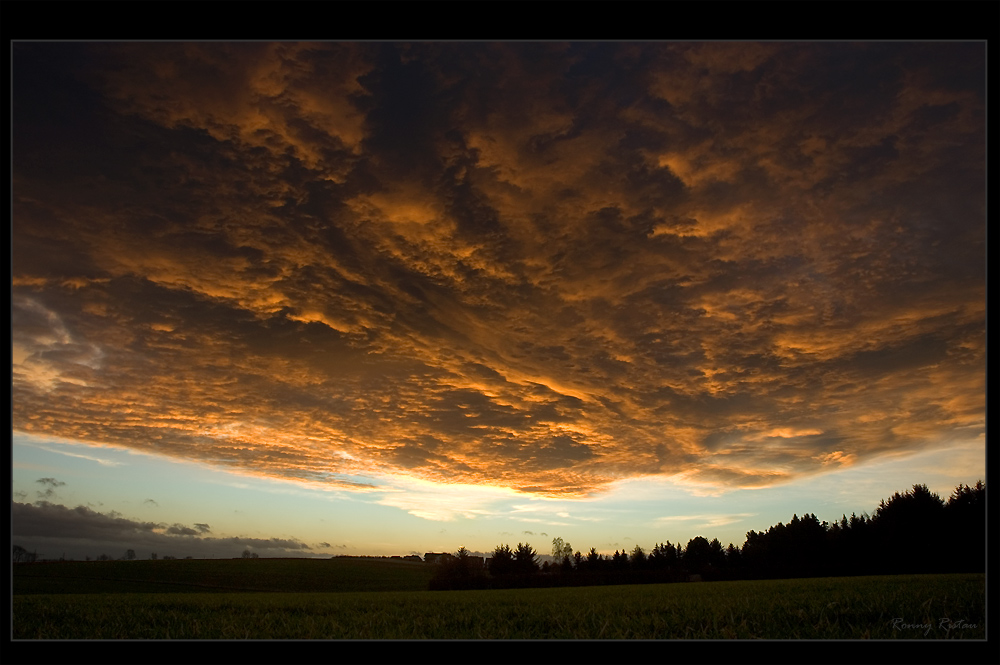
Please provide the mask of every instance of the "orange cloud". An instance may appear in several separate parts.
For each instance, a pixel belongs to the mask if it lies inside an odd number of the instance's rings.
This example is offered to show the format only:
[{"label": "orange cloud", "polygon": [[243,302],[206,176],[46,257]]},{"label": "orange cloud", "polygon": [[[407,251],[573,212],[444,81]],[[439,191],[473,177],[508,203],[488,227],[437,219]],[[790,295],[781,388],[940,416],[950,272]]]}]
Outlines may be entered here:
[{"label": "orange cloud", "polygon": [[[72,132],[57,146],[44,130],[66,120],[29,118],[15,159],[13,416],[15,429],[151,450],[257,474],[350,488],[346,475],[397,475],[414,481],[573,497],[597,493],[624,477],[673,476],[701,493],[773,484],[982,429],[984,417],[985,292],[981,92],[971,82],[979,65],[970,46],[941,46],[958,84],[943,79],[931,46],[784,45],[395,45],[283,44],[82,45],[76,84],[90,91],[78,120],[109,146],[106,159]],[[392,504],[435,519],[452,514],[436,501],[395,497]]]}]

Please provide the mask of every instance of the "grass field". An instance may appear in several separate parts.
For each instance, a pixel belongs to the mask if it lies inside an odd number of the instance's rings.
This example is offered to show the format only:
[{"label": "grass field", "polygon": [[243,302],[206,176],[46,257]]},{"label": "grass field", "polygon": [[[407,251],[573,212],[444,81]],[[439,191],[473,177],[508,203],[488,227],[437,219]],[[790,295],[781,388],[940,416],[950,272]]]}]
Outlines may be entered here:
[{"label": "grass field", "polygon": [[[15,574],[13,639],[734,639],[985,639],[985,575],[924,575],[534,589],[448,591],[358,590],[358,586],[414,585],[429,570],[417,564],[345,559],[329,561],[288,560],[147,562],[158,568],[163,564],[205,564],[184,572],[198,571],[197,582],[216,585],[188,592],[193,582],[177,572],[171,593],[142,593],[161,583],[143,579],[138,569],[127,572],[135,581],[128,591],[109,592],[107,579],[62,576],[60,584],[73,593],[39,593],[49,582],[41,583],[42,574]],[[262,563],[260,576],[239,577]],[[265,570],[283,571],[281,579],[262,574]],[[127,567],[141,562],[119,562]]]},{"label": "grass field", "polygon": [[422,563],[389,559],[341,558],[328,559],[236,559],[107,561],[103,562],[59,562],[14,566],[13,594],[144,593],[297,592],[404,591],[425,591],[434,572],[433,567]]}]

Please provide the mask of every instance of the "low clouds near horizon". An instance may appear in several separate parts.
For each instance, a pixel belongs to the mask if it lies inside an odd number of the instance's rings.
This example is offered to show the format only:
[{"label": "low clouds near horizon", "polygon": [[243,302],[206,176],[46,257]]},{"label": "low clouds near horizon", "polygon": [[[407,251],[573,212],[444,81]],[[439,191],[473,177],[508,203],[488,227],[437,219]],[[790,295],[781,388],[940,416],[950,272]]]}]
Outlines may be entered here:
[{"label": "low clouds near horizon", "polygon": [[658,44],[19,43],[14,45],[13,429],[126,447],[256,474],[349,489],[366,489],[354,477],[404,475],[428,481],[496,486],[541,494],[585,497],[624,477],[661,476],[712,488],[762,487],[892,454],[983,436],[985,406],[985,47],[978,43]]},{"label": "low clouds near horizon", "polygon": [[[85,506],[70,507],[41,500],[30,504],[13,501],[11,512],[13,542],[30,551],[37,551],[40,558],[54,559],[64,554],[71,558],[96,557],[105,554],[118,559],[131,548],[142,558],[148,558],[151,552],[163,556],[203,558],[236,557],[248,549],[270,557],[323,554],[295,538],[264,538],[237,536],[222,538],[206,536],[210,531],[207,524],[195,524],[193,528],[180,524],[169,524],[130,519],[116,512],[102,513]],[[316,547],[329,548],[329,544],[322,543]]]}]

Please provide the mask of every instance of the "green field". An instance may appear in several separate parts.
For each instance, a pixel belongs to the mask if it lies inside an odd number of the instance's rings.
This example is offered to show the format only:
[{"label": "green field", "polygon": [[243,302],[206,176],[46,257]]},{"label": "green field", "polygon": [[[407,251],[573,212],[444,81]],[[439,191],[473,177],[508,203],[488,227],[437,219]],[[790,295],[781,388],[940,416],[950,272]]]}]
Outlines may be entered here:
[{"label": "green field", "polygon": [[[431,574],[422,564],[357,559],[321,560],[114,562],[117,582],[110,572],[100,578],[69,564],[17,566],[13,604],[13,639],[763,639],[985,639],[985,575],[921,575],[561,588],[429,592],[412,589]],[[171,580],[152,580],[150,575],[171,572]],[[98,571],[105,563],[80,565]],[[48,593],[61,584],[65,593]],[[148,573],[130,567],[141,563]]]}]

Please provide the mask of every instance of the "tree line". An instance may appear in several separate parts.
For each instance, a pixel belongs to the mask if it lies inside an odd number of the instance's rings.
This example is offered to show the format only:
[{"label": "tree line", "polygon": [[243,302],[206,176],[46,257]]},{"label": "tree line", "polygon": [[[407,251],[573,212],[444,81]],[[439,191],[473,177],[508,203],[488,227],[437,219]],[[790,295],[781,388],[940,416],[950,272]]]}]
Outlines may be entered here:
[{"label": "tree line", "polygon": [[[28,563],[56,561],[71,561],[74,559],[66,559],[64,554],[55,560],[45,559],[41,559],[36,551],[30,552],[25,548],[15,543],[12,548],[12,561],[15,563]],[[117,560],[122,561],[129,561],[136,560],[137,556],[135,550],[131,549],[127,549],[125,553]],[[156,560],[160,558],[164,560],[174,560],[178,558],[171,555],[164,555],[161,557],[155,552],[150,553],[150,560]],[[95,559],[97,561],[114,561],[115,559],[104,552]],[[91,557],[87,554],[85,561],[92,561]],[[247,558],[247,552],[244,552],[243,558]],[[186,557],[186,559],[192,559],[191,555]],[[253,558],[257,558],[257,554],[253,554]]]},{"label": "tree line", "polygon": [[527,543],[498,545],[484,566],[463,547],[439,565],[429,586],[433,589],[500,588],[536,586],[564,586],[721,580],[843,576],[884,574],[985,572],[986,504],[985,484],[980,480],[973,486],[960,484],[946,501],[922,484],[882,500],[872,514],[844,516],[833,522],[819,521],[814,514],[793,515],[787,524],[779,523],[762,532],[749,531],[741,547],[697,536],[684,545],[668,541],[654,545],[648,552],[638,545],[629,552],[617,551],[612,555],[599,554],[594,547],[584,554],[559,538],[553,539],[553,562],[538,563],[538,552]]}]

